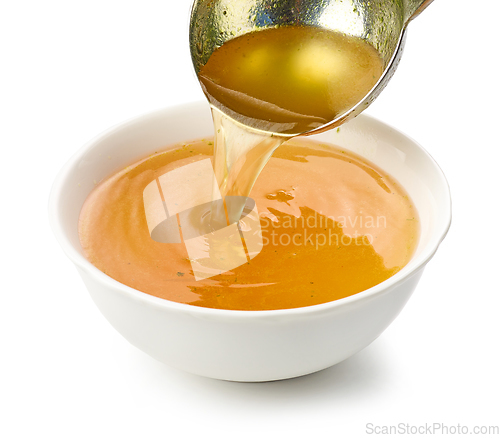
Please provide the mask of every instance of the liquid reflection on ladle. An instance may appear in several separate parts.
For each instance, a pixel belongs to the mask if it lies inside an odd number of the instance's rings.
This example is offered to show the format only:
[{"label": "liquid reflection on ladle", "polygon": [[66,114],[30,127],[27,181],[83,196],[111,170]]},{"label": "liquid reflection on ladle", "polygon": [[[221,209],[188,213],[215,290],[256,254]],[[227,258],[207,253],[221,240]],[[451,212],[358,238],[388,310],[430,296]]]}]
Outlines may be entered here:
[{"label": "liquid reflection on ladle", "polygon": [[376,49],[362,39],[344,35],[340,33],[311,27],[289,26],[262,30],[241,36],[229,41],[213,52],[207,63],[201,68],[198,76],[203,89],[211,105],[242,125],[272,134],[291,136],[308,132],[325,124],[354,107],[375,86],[383,71],[383,63]]}]

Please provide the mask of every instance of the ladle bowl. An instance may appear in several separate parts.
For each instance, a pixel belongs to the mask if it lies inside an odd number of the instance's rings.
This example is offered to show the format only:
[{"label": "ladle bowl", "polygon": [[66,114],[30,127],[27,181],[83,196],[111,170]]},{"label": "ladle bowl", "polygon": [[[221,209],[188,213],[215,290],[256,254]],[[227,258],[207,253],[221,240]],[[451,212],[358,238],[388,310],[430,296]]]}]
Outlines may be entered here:
[{"label": "ladle bowl", "polygon": [[[339,32],[351,36],[360,38],[371,44],[378,52],[383,62],[384,72],[373,88],[355,105],[329,122],[306,133],[311,134],[334,128],[359,114],[371,104],[385,87],[395,72],[402,55],[408,23],[430,4],[432,0],[195,0],[191,13],[190,28],[190,48],[193,65],[197,74],[208,61],[212,53],[227,41],[248,33],[278,26],[311,26]],[[297,134],[281,134],[289,137]]]}]

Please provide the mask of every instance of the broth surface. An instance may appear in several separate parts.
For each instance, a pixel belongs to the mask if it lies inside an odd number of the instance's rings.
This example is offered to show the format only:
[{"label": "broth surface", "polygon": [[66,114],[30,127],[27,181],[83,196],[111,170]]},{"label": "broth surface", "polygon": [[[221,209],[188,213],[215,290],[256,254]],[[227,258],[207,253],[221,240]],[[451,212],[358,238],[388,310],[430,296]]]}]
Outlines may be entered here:
[{"label": "broth surface", "polygon": [[124,169],[97,185],[85,202],[80,215],[79,233],[82,246],[87,257],[96,267],[119,282],[149,294],[172,301],[205,307],[236,310],[269,310],[302,307],[328,302],[358,293],[384,281],[405,266],[413,254],[418,240],[419,228],[417,213],[404,190],[390,177],[365,160],[346,151],[305,140],[294,139],[278,148],[258,178],[250,194],[258,209],[264,245],[260,253],[240,266],[216,276],[199,281],[195,279],[184,241],[177,243],[160,243],[152,239],[148,229],[143,197],[146,186],[165,173],[208,158],[213,159],[213,141],[203,140],[187,143],[153,155]]},{"label": "broth surface", "polygon": [[[319,28],[288,26],[257,31],[230,40],[214,52],[199,73],[199,80],[212,106],[215,131],[215,141],[200,140],[158,153],[128,167],[97,186],[83,205],[79,223],[79,235],[85,254],[96,267],[119,282],[149,294],[172,301],[205,307],[234,310],[270,310],[311,306],[347,297],[381,283],[405,266],[415,250],[419,232],[418,220],[410,199],[394,180],[363,159],[346,151],[304,140],[294,139],[283,145],[288,135],[305,132],[327,123],[356,105],[374,86],[383,72],[382,62],[376,50],[363,40]],[[239,201],[248,197],[256,203],[251,207]]]}]

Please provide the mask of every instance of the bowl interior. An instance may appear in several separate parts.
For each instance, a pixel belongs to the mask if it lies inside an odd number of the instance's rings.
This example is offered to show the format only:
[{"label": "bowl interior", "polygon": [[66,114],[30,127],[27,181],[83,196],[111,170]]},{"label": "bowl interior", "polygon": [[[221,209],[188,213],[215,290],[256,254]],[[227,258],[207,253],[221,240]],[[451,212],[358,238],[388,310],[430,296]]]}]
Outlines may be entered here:
[{"label": "bowl interior", "polygon": [[[132,120],[109,130],[88,143],[73,156],[61,171],[55,182],[52,190],[49,210],[52,226],[58,240],[69,257],[82,268],[94,268],[83,255],[78,236],[78,220],[81,208],[86,198],[97,183],[117,171],[148,155],[180,142],[213,136],[213,127],[209,107],[205,101],[157,111]],[[409,264],[394,277],[402,277],[429,259],[434,253],[449,228],[451,216],[450,194],[446,180],[436,163],[418,144],[398,131],[371,117],[361,115],[337,129],[311,137],[319,141],[335,145],[361,155],[395,178],[406,189],[417,209],[421,225],[421,236],[416,252]]]},{"label": "bowl interior", "polygon": [[406,271],[428,259],[435,251],[449,228],[451,217],[451,205],[449,188],[445,177],[440,168],[425,150],[414,141],[402,133],[375,119],[363,114],[343,125],[340,129],[316,135],[315,139],[352,151],[372,162],[394,178],[407,191],[417,210],[419,217],[421,232],[419,242],[415,253],[410,262],[403,270]]}]

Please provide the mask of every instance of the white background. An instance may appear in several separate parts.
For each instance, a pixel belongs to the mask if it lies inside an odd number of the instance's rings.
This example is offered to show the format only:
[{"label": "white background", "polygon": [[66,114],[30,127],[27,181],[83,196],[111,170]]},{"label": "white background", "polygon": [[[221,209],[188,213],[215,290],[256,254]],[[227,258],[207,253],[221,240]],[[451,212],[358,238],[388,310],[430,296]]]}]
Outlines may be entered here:
[{"label": "white background", "polygon": [[441,423],[450,426],[500,425],[500,332],[499,177],[500,171],[498,38],[500,1],[436,0],[410,27],[401,65],[387,88],[367,112],[413,137],[433,155],[448,177],[453,197],[454,220],[448,236],[427,268],[414,295],[399,317],[377,341],[354,357],[328,370],[293,380],[261,384],[230,383],[189,375],[158,363],[127,343],[99,314],[70,261],[63,255],[48,226],[47,203],[51,183],[60,167],[84,143],[112,125],[154,109],[203,98],[190,63],[187,36],[190,1],[168,0],[2,1],[0,11],[1,266],[0,337],[0,437],[277,437],[363,437],[368,423],[379,425]]}]

